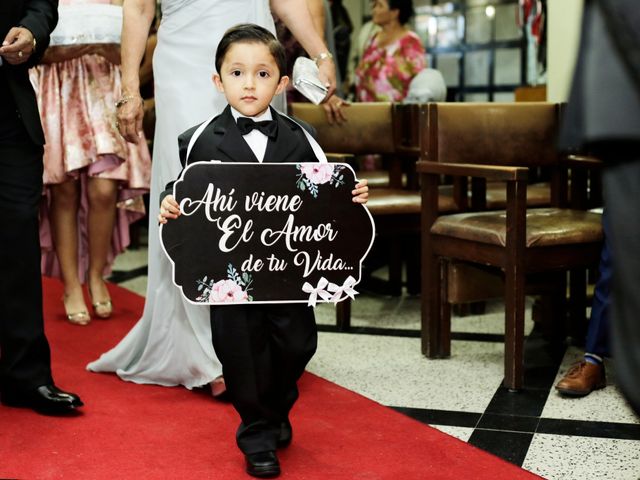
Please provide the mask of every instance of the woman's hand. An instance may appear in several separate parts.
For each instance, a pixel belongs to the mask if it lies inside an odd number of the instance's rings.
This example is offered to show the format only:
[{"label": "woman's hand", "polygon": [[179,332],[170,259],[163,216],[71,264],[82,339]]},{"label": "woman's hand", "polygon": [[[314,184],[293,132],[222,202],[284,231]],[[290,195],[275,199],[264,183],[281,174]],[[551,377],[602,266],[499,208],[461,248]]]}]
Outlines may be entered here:
[{"label": "woman's hand", "polygon": [[323,102],[322,104],[324,108],[327,120],[330,125],[337,124],[339,125],[347,121],[347,118],[343,109],[349,107],[350,104],[336,95],[332,95],[332,96]]},{"label": "woman's hand", "polygon": [[116,111],[117,117],[116,126],[123,138],[129,142],[136,144],[141,140],[142,134],[142,123],[144,115],[143,100],[139,94],[124,94],[116,105]]},{"label": "woman's hand", "polygon": [[324,101],[326,102],[335,93],[336,87],[336,77],[335,64],[332,58],[326,58],[325,59],[318,61],[317,64],[319,71],[318,77],[328,89],[327,94]]},{"label": "woman's hand", "polygon": [[366,204],[368,200],[369,193],[368,181],[365,179],[356,184],[355,189],[351,191],[353,195],[352,201],[355,203]]},{"label": "woman's hand", "polygon": [[169,195],[165,196],[161,203],[160,210],[158,217],[159,224],[166,224],[169,219],[176,219],[180,214],[180,208],[173,195]]}]

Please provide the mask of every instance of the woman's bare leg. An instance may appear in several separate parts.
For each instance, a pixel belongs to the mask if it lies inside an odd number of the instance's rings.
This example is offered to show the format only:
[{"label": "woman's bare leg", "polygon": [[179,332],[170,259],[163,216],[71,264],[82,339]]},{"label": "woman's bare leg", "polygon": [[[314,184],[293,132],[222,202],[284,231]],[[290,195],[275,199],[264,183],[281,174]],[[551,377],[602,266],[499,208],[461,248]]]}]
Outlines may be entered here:
[{"label": "woman's bare leg", "polygon": [[116,215],[117,184],[115,180],[96,178],[90,178],[88,182],[89,209],[88,222],[89,248],[89,265],[88,286],[97,315],[104,318],[108,317],[111,313],[110,296],[103,279],[103,274],[107,261],[107,257],[109,252]]},{"label": "woman's bare leg", "polygon": [[83,295],[82,285],[78,273],[78,228],[77,224],[80,193],[79,180],[70,180],[60,184],[50,185],[52,198],[50,212],[50,220],[54,244],[61,270],[64,287],[64,299],[65,309],[70,321],[74,323],[85,324],[90,320]]}]

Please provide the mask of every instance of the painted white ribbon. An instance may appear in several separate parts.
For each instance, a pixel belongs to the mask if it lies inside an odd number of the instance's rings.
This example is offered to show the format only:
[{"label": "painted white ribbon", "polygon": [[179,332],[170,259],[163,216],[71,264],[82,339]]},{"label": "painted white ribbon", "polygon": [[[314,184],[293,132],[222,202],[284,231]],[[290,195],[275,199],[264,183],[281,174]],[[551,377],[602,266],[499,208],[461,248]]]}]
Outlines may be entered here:
[{"label": "painted white ribbon", "polygon": [[327,290],[334,293],[330,300],[334,303],[338,303],[340,300],[342,295],[345,294],[352,299],[355,300],[355,295],[359,293],[351,287],[355,286],[356,281],[354,277],[350,276],[344,281],[343,286],[339,286],[333,283],[329,283]]},{"label": "painted white ribbon", "polygon": [[310,283],[306,282],[303,285],[302,290],[306,293],[310,293],[309,297],[308,306],[316,307],[318,295],[324,300],[328,300],[332,298],[332,296],[326,289],[329,284],[328,280],[322,276],[315,288]]}]

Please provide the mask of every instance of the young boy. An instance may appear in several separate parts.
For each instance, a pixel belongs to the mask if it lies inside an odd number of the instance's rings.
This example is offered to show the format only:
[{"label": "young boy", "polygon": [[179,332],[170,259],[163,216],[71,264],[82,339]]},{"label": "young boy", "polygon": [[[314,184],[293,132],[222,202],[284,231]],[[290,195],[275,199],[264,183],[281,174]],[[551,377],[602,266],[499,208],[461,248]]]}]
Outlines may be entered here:
[{"label": "young boy", "polygon": [[[245,456],[247,473],[257,477],[275,477],[281,472],[275,449],[288,446],[293,436],[288,414],[298,396],[297,381],[316,350],[317,331],[312,307],[301,304],[248,304],[211,307],[212,340],[216,352],[223,365],[223,372],[229,397],[242,419],[235,438]],[[180,155],[182,164],[213,159],[225,161],[292,162],[308,161],[316,155],[300,125],[268,107],[273,97],[284,90],[288,82],[285,72],[285,55],[283,47],[269,31],[256,25],[243,24],[228,29],[216,50],[214,82],[229,104],[221,114],[209,122],[189,129],[179,137]],[[178,205],[168,187],[161,204],[159,222],[164,223],[180,214]],[[357,184],[353,192],[353,202],[367,203],[368,186],[364,181]]]}]

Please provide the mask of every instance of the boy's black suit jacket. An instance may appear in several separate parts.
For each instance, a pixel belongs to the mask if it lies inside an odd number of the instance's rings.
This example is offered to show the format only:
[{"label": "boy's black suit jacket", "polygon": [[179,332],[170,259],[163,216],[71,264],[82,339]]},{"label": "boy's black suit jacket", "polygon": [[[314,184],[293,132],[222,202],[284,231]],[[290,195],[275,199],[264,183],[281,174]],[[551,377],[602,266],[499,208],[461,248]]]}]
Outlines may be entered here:
[{"label": "boy's black suit jacket", "polygon": [[11,65],[5,60],[0,68],[0,75],[4,76],[9,87],[8,91],[0,91],[0,102],[8,102],[10,97],[14,102],[31,140],[38,145],[43,145],[45,141],[34,91],[28,77],[28,68],[37,64],[49,43],[49,35],[56,25],[58,18],[57,8],[59,0],[0,0],[0,44],[12,27],[22,26],[30,30],[37,42],[36,52],[29,58],[28,62],[18,65]]},{"label": "boy's black suit jacket", "polygon": [[[188,159],[186,158],[188,146],[191,138],[199,125],[192,127],[178,137],[180,160],[184,168],[191,163],[200,161],[219,160],[225,162],[258,162],[258,160],[241,134],[234,118],[228,105],[221,114],[213,119],[204,129],[194,144]],[[269,139],[263,162],[313,162],[317,160],[312,148],[300,125],[271,108],[272,117],[278,124],[278,133],[276,139]],[[171,194],[174,182],[170,182],[161,196],[161,201],[167,194]],[[312,127],[303,122],[299,121],[302,126],[313,135],[315,132]]]}]

